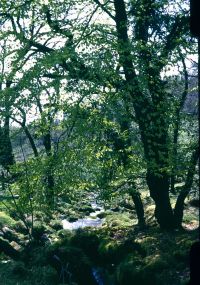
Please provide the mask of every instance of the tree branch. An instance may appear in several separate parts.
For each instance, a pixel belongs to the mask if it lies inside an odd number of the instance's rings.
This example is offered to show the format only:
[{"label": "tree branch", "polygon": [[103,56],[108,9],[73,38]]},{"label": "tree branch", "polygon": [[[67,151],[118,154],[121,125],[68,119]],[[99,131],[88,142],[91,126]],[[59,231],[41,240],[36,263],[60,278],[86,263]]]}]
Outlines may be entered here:
[{"label": "tree branch", "polygon": [[94,1],[102,10],[108,14],[110,18],[112,18],[115,22],[115,17],[105,8],[106,4],[110,1],[108,1],[104,4],[100,3],[100,1],[98,0],[94,0]]}]

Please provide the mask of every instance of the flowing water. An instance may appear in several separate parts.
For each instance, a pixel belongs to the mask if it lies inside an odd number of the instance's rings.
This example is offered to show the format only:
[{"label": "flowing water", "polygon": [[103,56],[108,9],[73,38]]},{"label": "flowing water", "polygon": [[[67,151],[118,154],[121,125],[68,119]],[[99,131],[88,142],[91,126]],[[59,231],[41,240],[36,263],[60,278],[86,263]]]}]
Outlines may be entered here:
[{"label": "flowing water", "polygon": [[62,220],[63,228],[63,229],[70,230],[75,230],[80,228],[89,227],[99,227],[103,224],[104,220],[96,216],[99,214],[105,211],[103,207],[98,206],[96,202],[92,202],[91,205],[95,212],[90,213],[90,215],[89,216],[78,220],[74,222],[71,222],[67,221],[67,219]]},{"label": "flowing water", "polygon": [[[63,228],[63,229],[70,230],[75,230],[80,228],[89,227],[100,227],[104,222],[105,220],[106,219],[97,217],[97,215],[104,212],[106,210],[105,209],[97,204],[96,201],[92,201],[94,202],[91,202],[91,206],[95,211],[91,213],[90,214],[89,216],[78,220],[74,222],[71,222],[67,221],[67,219],[62,220]],[[93,267],[92,269],[92,273],[98,285],[103,285],[108,284],[104,282],[105,277],[105,273],[103,268],[97,268]]]}]

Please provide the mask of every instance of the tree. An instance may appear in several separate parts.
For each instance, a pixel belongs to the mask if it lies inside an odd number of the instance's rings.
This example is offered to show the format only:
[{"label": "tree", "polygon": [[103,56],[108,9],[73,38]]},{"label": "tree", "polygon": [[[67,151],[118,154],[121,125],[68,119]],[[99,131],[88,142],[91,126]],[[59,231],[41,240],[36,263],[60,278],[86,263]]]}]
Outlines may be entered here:
[{"label": "tree", "polygon": [[[30,83],[32,77],[46,78],[51,86],[53,79],[59,79],[66,83],[66,92],[75,92],[80,95],[84,88],[88,90],[89,96],[97,94],[102,98],[107,95],[112,96],[122,95],[124,103],[127,107],[127,113],[138,125],[146,163],[146,180],[151,196],[156,204],[155,215],[162,229],[172,229],[177,226],[176,215],[172,208],[169,197],[170,183],[170,177],[176,167],[171,161],[170,152],[171,148],[169,127],[171,114],[169,110],[170,98],[167,89],[168,78],[162,76],[170,65],[175,66],[182,58],[183,51],[187,56],[190,38],[188,20],[188,5],[182,5],[179,0],[174,2],[163,0],[158,1],[154,0],[130,1],[119,0],[109,1],[66,1],[59,5],[57,0],[53,0],[47,5],[39,4],[35,1],[31,2],[18,1],[13,5],[5,4],[0,14],[4,22],[9,22],[10,26],[5,27],[24,48],[28,49],[29,56],[35,64],[25,72],[22,71],[22,79],[18,81],[17,87],[18,91],[26,88]],[[104,24],[93,19],[94,15],[102,16],[106,19]],[[175,126],[174,133],[174,146],[176,146],[179,127]],[[182,97],[184,100],[187,89],[186,69],[184,65],[185,75],[185,90]],[[180,102],[176,116],[179,123],[179,114],[182,103]],[[173,162],[176,161],[176,151],[174,147],[173,156]],[[195,155],[192,165],[194,170],[197,159]],[[22,21],[30,16],[31,21]],[[195,52],[195,43],[192,52]],[[74,11],[80,11],[74,15]]]}]

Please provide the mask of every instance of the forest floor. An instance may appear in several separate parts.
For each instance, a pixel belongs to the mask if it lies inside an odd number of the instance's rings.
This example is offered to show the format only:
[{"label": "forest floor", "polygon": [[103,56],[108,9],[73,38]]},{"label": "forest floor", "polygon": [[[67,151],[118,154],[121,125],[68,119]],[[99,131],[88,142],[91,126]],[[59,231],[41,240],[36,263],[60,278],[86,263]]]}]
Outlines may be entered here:
[{"label": "forest floor", "polygon": [[187,284],[189,277],[189,253],[191,245],[198,240],[199,213],[197,209],[186,203],[184,212],[183,229],[172,232],[161,232],[153,216],[154,206],[147,198],[145,206],[145,212],[147,227],[142,229],[138,228],[134,210],[125,208],[127,202],[121,207],[113,207],[113,211],[106,210],[100,215],[104,220],[103,225],[97,228],[91,227],[72,231],[63,229],[60,217],[66,216],[72,221],[89,214],[92,210],[90,204],[71,206],[66,207],[64,203],[48,218],[41,212],[36,213],[34,224],[33,239],[29,242],[26,228],[21,221],[16,219],[14,214],[10,216],[1,206],[0,221],[0,239],[8,241],[11,246],[20,252],[20,257],[14,260],[0,252],[0,285],[54,285],[58,284],[73,285],[143,285],[182,285]]}]

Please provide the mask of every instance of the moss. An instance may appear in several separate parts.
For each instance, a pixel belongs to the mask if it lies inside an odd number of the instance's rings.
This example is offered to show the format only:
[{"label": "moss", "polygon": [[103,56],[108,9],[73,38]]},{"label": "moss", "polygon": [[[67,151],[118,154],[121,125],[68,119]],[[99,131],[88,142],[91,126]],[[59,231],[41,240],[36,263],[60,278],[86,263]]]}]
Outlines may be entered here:
[{"label": "moss", "polygon": [[70,222],[74,222],[78,220],[79,219],[78,215],[74,214],[76,215],[72,215],[66,219]]},{"label": "moss", "polygon": [[28,275],[28,270],[26,268],[24,263],[22,262],[16,262],[15,264],[14,262],[11,268],[11,270],[12,274],[16,275],[19,278],[23,278]]},{"label": "moss", "polygon": [[107,216],[107,212],[103,212],[98,214],[97,213],[97,217],[101,219],[105,218]]},{"label": "moss", "polygon": [[62,268],[66,269],[65,270],[65,275],[64,277],[66,281],[70,283],[72,281],[76,282],[80,285],[86,285],[84,284],[90,285],[91,283],[91,285],[95,284],[94,279],[91,272],[91,267],[90,262],[88,258],[81,249],[67,245],[62,245],[58,243],[56,248],[54,244],[54,246],[49,248],[47,256],[47,259],[52,266],[56,268],[58,273],[60,273]]},{"label": "moss", "polygon": [[137,243],[132,240],[127,240],[122,242],[118,241],[119,240],[105,238],[100,244],[98,249],[100,256],[103,261],[103,262],[117,264],[122,261],[125,257],[131,253],[134,253],[135,256],[145,256],[145,252],[143,248]]},{"label": "moss", "polygon": [[32,235],[35,240],[39,240],[44,233],[45,231],[45,227],[43,223],[42,222],[38,222],[38,221],[34,223],[34,227],[32,233]]},{"label": "moss", "polygon": [[133,226],[134,223],[137,223],[137,221],[134,222],[134,220],[130,218],[130,214],[126,213],[120,214],[122,213],[117,213],[115,214],[111,214],[106,216],[106,221],[105,223],[110,227],[119,227],[124,228],[128,227]]},{"label": "moss", "polygon": [[172,268],[172,263],[170,263],[171,257],[156,255],[148,256],[147,258],[143,259],[140,257],[132,254],[128,254],[130,255],[122,261],[117,268],[116,273],[116,278],[120,285],[128,284],[141,285],[153,285],[172,284],[174,276],[174,272],[169,270],[171,266]]},{"label": "moss", "polygon": [[6,226],[10,226],[13,227],[15,225],[16,221],[7,214],[4,212],[0,212],[0,227],[2,227],[6,225]]},{"label": "moss", "polygon": [[94,262],[98,260],[98,248],[100,241],[98,236],[93,232],[89,230],[88,230],[81,229],[77,230],[75,235],[71,238],[70,244],[83,250],[84,253]]},{"label": "moss", "polygon": [[59,237],[66,240],[67,239],[68,240],[74,235],[72,231],[64,229],[62,229],[58,231],[57,232],[58,237]]},{"label": "moss", "polygon": [[69,222],[73,222],[77,220],[81,217],[80,213],[78,213],[71,209],[70,209],[66,211],[66,218]]},{"label": "moss", "polygon": [[157,254],[156,255],[148,256],[145,260],[146,264],[144,268],[145,271],[153,272],[155,273],[160,272],[160,271],[169,267],[169,263],[164,258]]},{"label": "moss", "polygon": [[119,285],[125,285],[123,284],[129,285],[133,285],[131,284],[138,285],[147,285],[145,284],[151,285],[155,285],[155,278],[156,277],[152,276],[148,280],[146,275],[144,279],[143,265],[144,265],[143,261],[139,258],[133,255],[129,255],[126,259],[121,262],[117,268],[116,273],[116,279]]},{"label": "moss", "polygon": [[95,211],[90,205],[85,205],[81,207],[78,209],[78,211],[86,213],[91,213]]},{"label": "moss", "polygon": [[51,220],[50,224],[51,228],[52,228],[57,231],[58,230],[64,229],[63,228],[63,226],[61,221],[59,220]]},{"label": "moss", "polygon": [[59,280],[59,277],[55,269],[48,265],[47,266],[43,266],[37,267],[39,266],[33,266],[31,269],[31,278],[35,283],[33,284],[48,285],[53,285],[58,284]]},{"label": "moss", "polygon": [[158,243],[158,240],[154,237],[148,237],[150,236],[146,237],[140,238],[136,240],[145,250],[148,254],[152,254],[153,253],[155,254],[156,247]]},{"label": "moss", "polygon": [[17,221],[13,227],[17,232],[27,235],[28,233],[28,229],[27,229],[22,221]]}]

